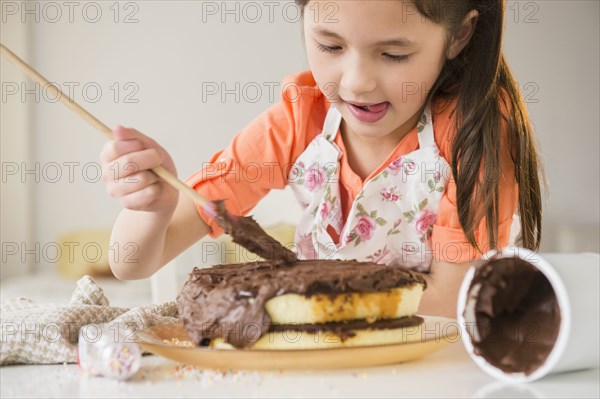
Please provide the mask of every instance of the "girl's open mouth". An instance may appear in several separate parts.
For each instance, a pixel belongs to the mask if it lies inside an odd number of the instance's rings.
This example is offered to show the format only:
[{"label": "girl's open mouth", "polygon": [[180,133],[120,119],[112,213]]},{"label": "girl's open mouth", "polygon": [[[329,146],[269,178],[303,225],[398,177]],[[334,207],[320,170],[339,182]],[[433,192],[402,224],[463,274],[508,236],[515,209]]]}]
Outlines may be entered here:
[{"label": "girl's open mouth", "polygon": [[347,106],[354,117],[363,122],[375,122],[379,120],[384,117],[386,113],[389,106],[389,102],[384,102],[376,104],[359,106],[348,102],[346,102]]}]

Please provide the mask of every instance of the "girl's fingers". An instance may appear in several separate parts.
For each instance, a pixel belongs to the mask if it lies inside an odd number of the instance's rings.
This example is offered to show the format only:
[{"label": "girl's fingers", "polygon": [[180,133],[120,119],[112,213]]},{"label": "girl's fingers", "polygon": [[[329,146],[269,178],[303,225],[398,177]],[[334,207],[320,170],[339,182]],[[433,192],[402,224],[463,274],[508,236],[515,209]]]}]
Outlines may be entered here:
[{"label": "girl's fingers", "polygon": [[153,211],[159,210],[170,204],[176,203],[177,193],[174,189],[168,187],[151,169],[160,165],[164,166],[175,175],[176,170],[168,153],[153,140],[134,129],[118,126],[113,129],[114,139],[104,145],[100,155],[102,166],[102,179],[109,195],[118,199],[125,208],[134,210]]},{"label": "girl's fingers", "polygon": [[112,129],[113,139],[105,144],[101,153],[101,158],[102,162],[109,162],[127,153],[138,151],[145,148],[155,148],[159,149],[160,147],[154,140],[133,128],[128,128],[121,126],[117,126]]},{"label": "girl's fingers", "polygon": [[106,188],[109,195],[115,198],[122,198],[138,191],[142,191],[152,185],[159,183],[160,179],[157,175],[150,171],[143,171],[122,179],[110,181],[107,185]]},{"label": "girl's fingers", "polygon": [[132,128],[128,128],[118,125],[112,130],[115,141],[124,140],[131,140],[135,139],[141,141],[147,147],[158,147],[158,144],[154,140],[142,133],[137,130]]},{"label": "girl's fingers", "polygon": [[135,191],[120,197],[120,201],[123,207],[133,210],[138,210],[143,211],[149,209],[154,202],[159,198],[161,193],[163,189],[163,185],[157,182],[147,186],[140,190]]},{"label": "girl's fingers", "polygon": [[114,140],[125,140],[138,139],[144,135],[135,129],[129,128],[120,125],[116,125],[112,130]]},{"label": "girl's fingers", "polygon": [[126,154],[118,158],[113,162],[103,165],[103,175],[106,179],[119,180],[129,177],[141,171],[149,170],[162,164],[162,156],[156,149],[151,148]]},{"label": "girl's fingers", "polygon": [[129,140],[112,140],[105,143],[101,152],[100,157],[101,162],[106,163],[111,162],[120,157],[128,153],[133,152],[139,151],[147,147],[139,140],[135,139]]}]

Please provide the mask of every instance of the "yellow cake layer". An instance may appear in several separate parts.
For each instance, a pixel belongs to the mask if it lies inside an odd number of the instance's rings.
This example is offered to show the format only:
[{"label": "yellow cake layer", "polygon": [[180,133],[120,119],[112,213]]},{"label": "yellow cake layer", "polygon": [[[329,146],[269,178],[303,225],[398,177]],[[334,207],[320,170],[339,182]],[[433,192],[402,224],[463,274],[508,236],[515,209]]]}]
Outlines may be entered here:
[{"label": "yellow cake layer", "polygon": [[338,294],[332,297],[324,294],[318,294],[310,297],[294,294],[286,294],[275,297],[266,302],[265,308],[273,323],[280,324],[313,324],[364,319],[370,322],[380,319],[386,319],[399,318],[413,315],[417,312],[423,292],[423,285],[415,283],[414,285],[400,288],[395,288],[388,291],[369,293],[350,293]]},{"label": "yellow cake layer", "polygon": [[[363,329],[353,331],[356,335],[343,341],[341,338],[334,333],[329,331],[320,331],[315,333],[303,331],[295,331],[291,330],[285,331],[269,332],[261,337],[256,343],[247,349],[284,350],[295,350],[318,349],[373,345],[394,344],[420,341],[423,335],[422,328],[423,324],[416,326],[410,326],[401,328],[389,329]],[[213,339],[210,346],[217,349],[236,349],[229,344],[223,342],[222,338]]]}]

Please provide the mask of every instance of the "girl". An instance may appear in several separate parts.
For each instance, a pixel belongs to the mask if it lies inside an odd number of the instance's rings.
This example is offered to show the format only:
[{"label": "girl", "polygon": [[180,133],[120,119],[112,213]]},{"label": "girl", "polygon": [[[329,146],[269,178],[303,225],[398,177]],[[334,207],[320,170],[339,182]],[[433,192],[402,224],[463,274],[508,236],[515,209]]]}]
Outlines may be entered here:
[{"label": "girl", "polygon": [[[209,199],[226,199],[227,208],[234,214],[247,214],[269,190],[290,185],[305,210],[297,227],[297,247],[300,258],[344,258],[403,265],[425,273],[428,284],[419,313],[454,317],[458,290],[466,270],[484,251],[508,245],[513,215],[519,210],[522,246],[536,250],[540,245],[541,195],[536,146],[525,106],[501,50],[504,0],[323,1],[296,0],[302,10],[304,40],[311,69],[285,78],[281,100],[262,114],[236,135],[230,146],[214,155],[210,164],[192,176],[187,183]],[[111,268],[119,279],[146,278],[206,234],[216,237],[223,232],[210,216],[148,170],[161,164],[175,174],[174,162],[162,147],[138,131],[118,126],[113,130],[115,140],[106,144],[101,154],[107,191],[125,206],[114,226],[111,245],[135,242],[138,249],[135,263],[112,258]],[[259,170],[259,177],[251,182],[241,180],[239,170],[249,165]],[[122,171],[118,179],[113,178],[115,167]],[[137,168],[124,168],[130,162]]]}]

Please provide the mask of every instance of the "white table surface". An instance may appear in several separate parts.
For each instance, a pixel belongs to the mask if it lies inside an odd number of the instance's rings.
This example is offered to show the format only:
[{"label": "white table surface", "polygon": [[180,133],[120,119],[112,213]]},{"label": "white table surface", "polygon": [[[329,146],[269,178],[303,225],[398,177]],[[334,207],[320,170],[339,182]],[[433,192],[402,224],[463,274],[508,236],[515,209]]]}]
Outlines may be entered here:
[{"label": "white table surface", "polygon": [[563,397],[576,398],[600,396],[600,373],[597,369],[552,375],[531,383],[515,385],[508,385],[489,376],[476,366],[466,352],[460,341],[416,361],[396,365],[356,369],[344,369],[321,371],[234,371],[222,372],[192,368],[155,356],[144,356],[141,370],[130,380],[122,382],[101,377],[90,377],[80,374],[77,365],[13,366],[0,368],[1,398],[18,397],[142,397],[146,398],[171,397],[339,397],[343,398],[362,397],[514,397]]},{"label": "white table surface", "polygon": [[[343,398],[362,397],[535,397],[600,397],[600,373],[598,369],[553,375],[531,383],[511,386],[490,377],[471,360],[460,341],[423,358],[405,364],[357,369],[344,369],[321,371],[285,371],[273,372],[239,371],[222,372],[192,368],[155,356],[144,356],[141,370],[127,383],[100,377],[89,377],[81,374],[76,364],[0,367],[0,397],[141,397],[145,398],[172,397],[339,397]],[[51,273],[41,273],[34,278],[30,276],[0,281],[0,300],[23,296],[39,302],[67,303],[76,283]],[[150,288],[148,281],[123,283],[113,280],[98,280],[113,305],[131,307],[150,303]]]}]

